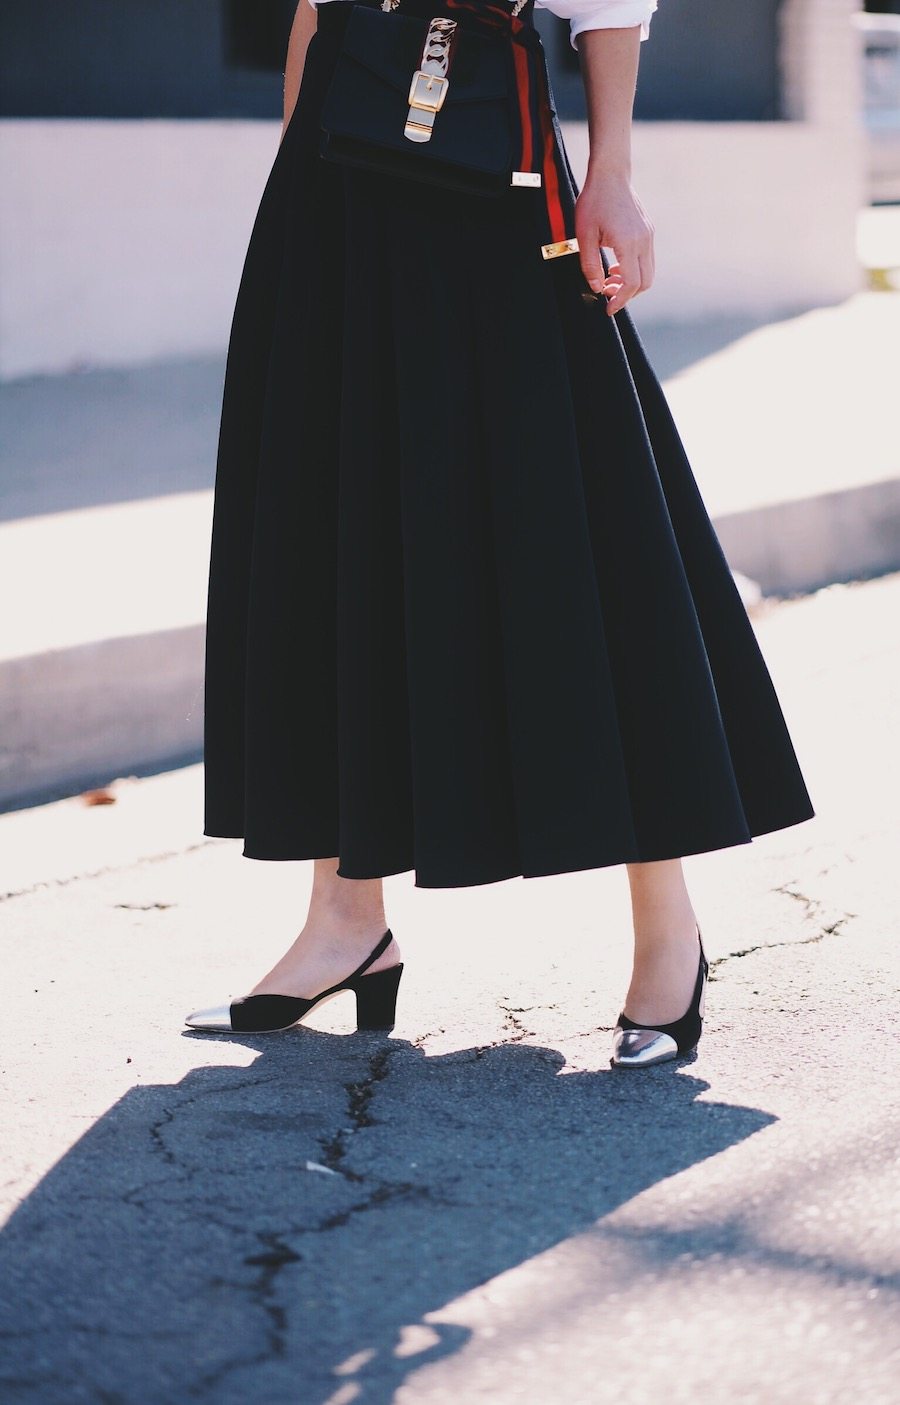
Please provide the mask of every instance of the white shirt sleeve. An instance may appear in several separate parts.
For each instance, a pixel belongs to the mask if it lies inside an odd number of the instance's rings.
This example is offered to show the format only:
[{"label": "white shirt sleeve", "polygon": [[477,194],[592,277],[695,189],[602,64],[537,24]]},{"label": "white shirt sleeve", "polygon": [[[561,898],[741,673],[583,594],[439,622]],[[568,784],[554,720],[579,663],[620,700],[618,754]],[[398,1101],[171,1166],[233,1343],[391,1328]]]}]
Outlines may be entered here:
[{"label": "white shirt sleeve", "polygon": [[574,48],[578,33],[592,29],[641,26],[641,41],[649,37],[650,18],[657,7],[657,0],[535,0],[535,8],[546,8],[558,17],[570,21],[570,40]]}]

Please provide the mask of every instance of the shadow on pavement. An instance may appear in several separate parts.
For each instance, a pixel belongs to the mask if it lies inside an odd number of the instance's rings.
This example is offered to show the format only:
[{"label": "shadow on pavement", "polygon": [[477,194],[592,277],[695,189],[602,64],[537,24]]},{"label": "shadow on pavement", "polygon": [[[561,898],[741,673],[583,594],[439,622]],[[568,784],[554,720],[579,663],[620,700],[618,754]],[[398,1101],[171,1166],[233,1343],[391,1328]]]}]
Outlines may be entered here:
[{"label": "shadow on pavement", "polygon": [[685,318],[669,321],[652,321],[643,326],[641,301],[636,299],[634,318],[640,336],[658,378],[665,380],[714,355],[761,328],[790,321],[815,308],[805,305],[767,315],[738,314]]},{"label": "shadow on pavement", "polygon": [[[0,522],[209,489],[213,485],[224,369],[224,356],[17,380],[0,386]],[[804,308],[765,317],[747,315],[713,316],[643,324],[641,300],[636,302],[638,331],[659,378],[663,380],[716,353],[760,327],[791,319],[809,309]]]},{"label": "shadow on pavement", "polygon": [[156,365],[23,379],[0,386],[0,522],[211,489],[213,483],[224,367],[222,356],[203,360],[166,362]]},{"label": "shadow on pavement", "polygon": [[175,1084],[132,1088],[47,1174],[0,1234],[0,1340],[5,1340],[4,1400],[145,1402],[192,1399],[386,1405],[411,1372],[457,1351],[470,1335],[465,1327],[426,1323],[427,1316],[468,1291],[578,1233],[649,1187],[745,1139],[775,1119],[756,1109],[696,1101],[709,1085],[670,1066],[640,1074],[564,1071],[565,1058],[554,1050],[516,1043],[429,1057],[410,1043],[373,1036],[342,1037],[302,1030],[268,1040],[241,1037],[240,1045],[262,1051],[251,1067],[202,1067]]}]

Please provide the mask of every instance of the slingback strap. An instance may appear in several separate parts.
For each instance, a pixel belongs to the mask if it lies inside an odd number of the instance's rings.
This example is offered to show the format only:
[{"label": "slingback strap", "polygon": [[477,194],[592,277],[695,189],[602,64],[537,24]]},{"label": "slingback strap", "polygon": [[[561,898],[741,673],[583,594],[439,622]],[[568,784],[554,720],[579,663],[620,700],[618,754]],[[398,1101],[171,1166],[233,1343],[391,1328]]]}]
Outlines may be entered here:
[{"label": "slingback strap", "polygon": [[393,933],[389,928],[377,945],[366,959],[341,985],[345,985],[363,975],[378,959],[387,949],[393,940]]}]

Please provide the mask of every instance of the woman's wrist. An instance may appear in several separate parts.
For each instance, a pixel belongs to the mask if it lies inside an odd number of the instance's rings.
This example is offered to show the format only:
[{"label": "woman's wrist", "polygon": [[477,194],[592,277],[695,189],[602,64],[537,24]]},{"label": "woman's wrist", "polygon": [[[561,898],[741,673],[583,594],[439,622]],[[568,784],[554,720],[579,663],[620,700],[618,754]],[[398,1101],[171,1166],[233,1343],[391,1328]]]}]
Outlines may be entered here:
[{"label": "woman's wrist", "polygon": [[597,180],[612,180],[619,179],[625,182],[630,182],[632,174],[631,161],[627,157],[614,160],[607,157],[599,157],[590,156],[585,177],[587,183]]},{"label": "woman's wrist", "polygon": [[587,178],[620,178],[630,181],[632,172],[632,153],[631,124],[630,118],[614,124],[608,121],[604,131],[597,122],[591,124],[587,169]]},{"label": "woman's wrist", "polygon": [[595,159],[591,158],[588,163],[583,189],[588,189],[600,186],[608,188],[618,185],[630,188],[632,174],[630,161],[622,160],[613,162],[607,159]]}]

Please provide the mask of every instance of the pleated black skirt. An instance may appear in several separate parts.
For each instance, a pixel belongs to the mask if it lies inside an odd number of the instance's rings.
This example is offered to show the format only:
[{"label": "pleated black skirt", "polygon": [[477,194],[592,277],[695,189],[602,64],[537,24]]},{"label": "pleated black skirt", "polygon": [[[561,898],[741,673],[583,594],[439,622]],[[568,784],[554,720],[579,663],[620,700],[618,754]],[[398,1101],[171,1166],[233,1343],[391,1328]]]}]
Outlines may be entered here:
[{"label": "pleated black skirt", "polygon": [[542,193],[518,188],[498,199],[462,195],[334,166],[319,157],[319,116],[349,5],[322,5],[295,112],[267,183],[250,244],[234,317],[222,414],[210,572],[205,713],[206,834],[243,838],[247,857],[276,860],[337,857],[343,877],[366,878],[413,870],[419,887],[450,887],[679,856],[726,847],[808,819],[814,814],[776,694],[662,392],[627,310],[610,319],[602,302],[587,305],[577,255],[545,262]]}]

